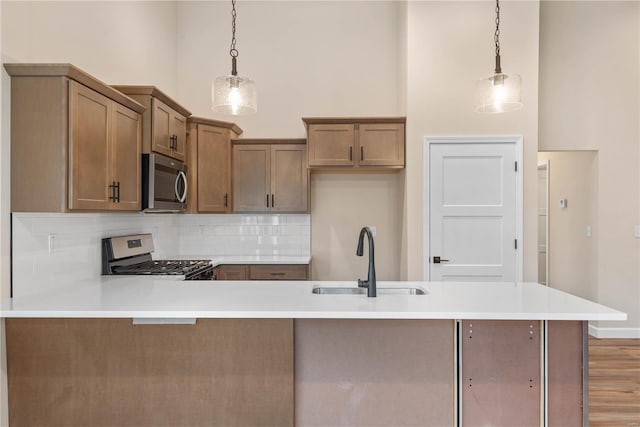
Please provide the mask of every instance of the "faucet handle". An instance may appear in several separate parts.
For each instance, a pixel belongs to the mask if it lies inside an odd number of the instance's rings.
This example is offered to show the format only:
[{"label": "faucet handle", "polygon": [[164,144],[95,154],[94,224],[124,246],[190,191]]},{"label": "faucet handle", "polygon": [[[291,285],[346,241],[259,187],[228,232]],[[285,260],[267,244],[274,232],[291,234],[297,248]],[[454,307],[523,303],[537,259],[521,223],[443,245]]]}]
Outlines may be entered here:
[{"label": "faucet handle", "polygon": [[368,287],[368,282],[366,281],[364,281],[360,279],[358,279],[357,284],[358,282],[358,287]]}]

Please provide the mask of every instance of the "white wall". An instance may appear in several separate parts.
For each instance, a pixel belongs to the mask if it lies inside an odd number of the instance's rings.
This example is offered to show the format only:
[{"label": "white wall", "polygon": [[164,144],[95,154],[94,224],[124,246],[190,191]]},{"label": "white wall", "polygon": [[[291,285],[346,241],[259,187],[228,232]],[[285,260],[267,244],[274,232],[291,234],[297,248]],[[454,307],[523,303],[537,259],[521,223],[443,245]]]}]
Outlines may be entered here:
[{"label": "white wall", "polygon": [[523,85],[523,110],[501,115],[478,114],[474,110],[474,84],[479,79],[493,74],[494,62],[493,34],[495,15],[495,3],[483,1],[458,2],[408,2],[407,123],[407,162],[405,174],[404,219],[401,265],[402,277],[414,280],[423,278],[423,261],[427,255],[423,247],[423,140],[425,136],[458,135],[524,135],[524,279],[535,281],[537,277],[537,140],[538,35],[538,6],[538,1],[504,2],[501,8],[501,47],[503,72],[521,74]]},{"label": "white wall", "polygon": [[[549,286],[591,300],[596,300],[598,293],[598,243],[599,229],[597,220],[598,174],[598,153],[594,151],[570,151],[566,152],[539,152],[538,160],[550,160],[549,187],[550,192],[548,212],[549,218]],[[567,207],[561,208],[559,204],[560,199],[567,199]],[[586,227],[591,226],[591,237],[587,236]]]},{"label": "white wall", "polygon": [[634,225],[640,224],[640,132],[638,126],[640,114],[640,2],[595,2],[551,1],[542,3],[541,11],[540,70],[540,150],[598,150],[598,270],[597,301],[627,313],[628,322],[599,322],[598,327],[640,338],[640,240],[633,237]]},{"label": "white wall", "polygon": [[347,280],[366,279],[369,249],[366,242],[363,258],[355,255],[360,229],[364,226],[376,226],[376,235],[374,240],[376,275],[378,280],[399,280],[399,252],[401,232],[400,176],[394,172],[389,174],[345,175],[337,174],[316,174],[312,176],[312,191],[311,195],[312,211],[311,218],[312,234],[312,279],[317,280]]},{"label": "white wall", "polygon": [[[238,71],[240,75],[249,76],[256,82],[258,93],[258,111],[256,115],[233,118],[244,131],[243,137],[305,137],[301,116],[374,116],[399,114],[401,97],[398,88],[400,75],[398,63],[401,57],[398,47],[401,3],[392,1],[335,2],[317,1],[242,1],[237,4],[237,27]],[[229,120],[228,116],[215,115],[211,110],[210,88],[212,78],[230,73],[231,2],[186,2],[178,3],[178,91],[180,98],[185,99],[194,115]]]},{"label": "white wall", "polygon": [[99,1],[83,2],[43,2],[3,1],[1,5],[2,11],[2,62],[70,62],[108,84],[149,84],[156,85],[169,95],[177,96],[176,91],[176,6],[175,2],[151,1],[127,2]]}]

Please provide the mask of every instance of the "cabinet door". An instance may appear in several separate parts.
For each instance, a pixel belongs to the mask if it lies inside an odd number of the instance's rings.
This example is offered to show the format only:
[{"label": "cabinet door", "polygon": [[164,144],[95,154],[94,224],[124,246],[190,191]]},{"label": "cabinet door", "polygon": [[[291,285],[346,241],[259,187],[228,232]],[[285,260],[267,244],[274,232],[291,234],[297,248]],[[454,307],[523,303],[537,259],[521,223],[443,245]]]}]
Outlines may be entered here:
[{"label": "cabinet door", "polygon": [[152,110],[152,122],[151,147],[152,151],[169,156],[173,156],[173,151],[171,148],[171,132],[173,110],[162,102],[155,98],[152,98],[151,106]]},{"label": "cabinet door", "polygon": [[69,81],[69,120],[70,124],[69,135],[69,162],[70,166],[68,187],[69,191],[69,209],[76,209],[99,210],[109,209],[111,192],[109,179],[110,175],[109,166],[110,159],[109,150],[111,105],[112,101],[98,93],[73,81]]},{"label": "cabinet door", "polygon": [[354,166],[354,150],[354,125],[350,124],[312,124],[308,126],[308,151],[309,149],[308,162],[309,166]]},{"label": "cabinet door", "polygon": [[270,178],[270,144],[236,144],[233,148],[233,208],[234,212],[261,212],[270,211],[270,195],[271,191]]},{"label": "cabinet door", "polygon": [[273,144],[271,148],[271,212],[308,212],[308,171],[306,157],[306,146],[302,144]]},{"label": "cabinet door", "polygon": [[112,181],[118,182],[118,202],[112,204],[111,209],[120,210],[141,210],[141,115],[119,104],[114,102],[112,140]]},{"label": "cabinet door", "polygon": [[170,122],[170,135],[175,137],[174,149],[172,150],[171,157],[184,162],[186,151],[186,118],[174,110],[170,110],[172,111]]},{"label": "cabinet door", "polygon": [[248,280],[248,271],[249,269],[247,265],[222,265],[216,268],[216,280]]},{"label": "cabinet door", "polygon": [[231,163],[230,148],[230,135],[228,130],[211,126],[199,124],[197,128],[197,167],[198,175],[197,179],[198,197],[197,203],[199,212],[214,212],[221,213],[230,212],[231,203],[230,196],[230,167]]},{"label": "cabinet door", "polygon": [[358,162],[360,166],[404,166],[404,124],[392,123],[390,124],[360,124],[358,131]]}]

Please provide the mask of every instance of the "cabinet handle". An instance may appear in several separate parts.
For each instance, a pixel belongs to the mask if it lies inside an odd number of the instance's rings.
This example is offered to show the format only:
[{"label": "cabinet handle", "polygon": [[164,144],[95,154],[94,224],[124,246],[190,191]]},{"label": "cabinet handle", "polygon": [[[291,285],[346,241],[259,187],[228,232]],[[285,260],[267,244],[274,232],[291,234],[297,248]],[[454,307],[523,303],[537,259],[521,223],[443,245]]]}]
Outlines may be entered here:
[{"label": "cabinet handle", "polygon": [[227,207],[228,207],[228,196],[227,192],[224,196],[224,206]]},{"label": "cabinet handle", "polygon": [[349,160],[351,161],[353,160],[352,155],[353,148],[351,145],[349,148]]},{"label": "cabinet handle", "polygon": [[362,145],[360,148],[361,154],[360,152],[361,156],[360,160],[363,161],[364,159],[364,150]]},{"label": "cabinet handle", "polygon": [[275,207],[274,199],[274,195],[272,192],[271,197],[271,206],[272,208]]},{"label": "cabinet handle", "polygon": [[267,194],[266,197],[266,206],[268,209],[269,205],[269,194]]},{"label": "cabinet handle", "polygon": [[116,182],[112,180],[112,184],[108,186],[111,191],[111,195],[109,198],[112,202],[116,202]]},{"label": "cabinet handle", "polygon": [[273,276],[283,276],[287,274],[284,272],[271,272],[270,274]]},{"label": "cabinet handle", "polygon": [[116,202],[119,203],[120,203],[120,181],[116,182]]}]

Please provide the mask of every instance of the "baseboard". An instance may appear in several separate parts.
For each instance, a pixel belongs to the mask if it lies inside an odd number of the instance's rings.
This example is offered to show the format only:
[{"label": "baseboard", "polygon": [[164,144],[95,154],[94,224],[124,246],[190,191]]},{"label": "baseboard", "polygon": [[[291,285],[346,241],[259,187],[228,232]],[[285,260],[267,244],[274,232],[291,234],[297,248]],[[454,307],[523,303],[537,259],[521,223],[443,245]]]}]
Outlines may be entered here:
[{"label": "baseboard", "polygon": [[613,338],[630,339],[640,339],[640,328],[613,328],[597,327],[589,323],[589,335],[590,335],[596,338],[604,338],[609,339]]}]

